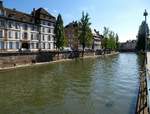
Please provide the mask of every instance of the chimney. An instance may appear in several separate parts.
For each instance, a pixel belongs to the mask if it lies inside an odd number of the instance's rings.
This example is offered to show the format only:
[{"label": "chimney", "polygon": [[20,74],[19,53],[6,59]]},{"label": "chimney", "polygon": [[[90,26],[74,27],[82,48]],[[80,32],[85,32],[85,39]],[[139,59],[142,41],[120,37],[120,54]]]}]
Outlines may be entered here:
[{"label": "chimney", "polygon": [[0,0],[0,7],[3,7],[3,0]]}]

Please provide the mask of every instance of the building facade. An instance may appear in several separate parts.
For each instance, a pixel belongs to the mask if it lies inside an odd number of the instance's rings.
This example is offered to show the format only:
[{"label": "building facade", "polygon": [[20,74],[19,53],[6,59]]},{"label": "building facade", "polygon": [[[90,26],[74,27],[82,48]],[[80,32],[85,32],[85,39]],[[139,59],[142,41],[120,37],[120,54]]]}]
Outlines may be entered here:
[{"label": "building facade", "polygon": [[26,50],[35,51],[42,50],[44,51],[53,50],[55,49],[54,40],[54,26],[56,21],[55,17],[50,14],[44,9],[43,8],[35,9],[30,13],[32,14],[28,14],[15,10],[17,9],[13,9],[5,8],[2,1],[0,1],[0,52],[15,51]]},{"label": "building facade", "polygon": [[65,34],[67,42],[67,47],[69,47],[74,50],[78,50],[79,46],[80,48],[79,38],[78,40],[79,35],[78,26],[78,22],[75,21],[74,23],[74,21],[65,26]]},{"label": "building facade", "polygon": [[93,37],[93,44],[92,48],[95,50],[101,50],[102,48],[102,40],[103,36],[101,35],[100,34],[98,31],[94,30]]},{"label": "building facade", "polygon": [[128,40],[128,41],[124,43],[120,43],[120,49],[118,50],[123,51],[135,51],[136,50],[136,46],[137,42],[136,40]]}]

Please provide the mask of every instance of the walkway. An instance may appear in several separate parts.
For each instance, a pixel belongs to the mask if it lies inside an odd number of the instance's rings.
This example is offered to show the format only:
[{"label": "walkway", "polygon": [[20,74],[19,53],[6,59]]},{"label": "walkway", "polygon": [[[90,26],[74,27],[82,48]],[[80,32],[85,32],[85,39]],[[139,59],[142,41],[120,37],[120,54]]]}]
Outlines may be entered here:
[{"label": "walkway", "polygon": [[149,114],[148,108],[150,105],[149,106],[150,100],[150,91],[148,91],[150,88],[150,52],[148,52],[147,55],[147,65],[143,67],[140,73],[140,83],[138,97],[137,105],[136,110],[136,114]]}]

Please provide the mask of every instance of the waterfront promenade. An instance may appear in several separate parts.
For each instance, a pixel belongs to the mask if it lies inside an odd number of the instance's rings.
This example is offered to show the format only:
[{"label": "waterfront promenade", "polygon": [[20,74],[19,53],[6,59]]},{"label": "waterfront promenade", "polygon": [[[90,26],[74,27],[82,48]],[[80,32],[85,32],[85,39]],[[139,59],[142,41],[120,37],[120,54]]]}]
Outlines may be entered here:
[{"label": "waterfront promenade", "polygon": [[143,66],[140,72],[140,78],[139,76],[140,80],[139,91],[138,95],[137,108],[136,114],[149,114],[150,100],[150,52],[148,52],[146,53],[146,57],[147,61],[146,59],[144,64],[143,62]]}]

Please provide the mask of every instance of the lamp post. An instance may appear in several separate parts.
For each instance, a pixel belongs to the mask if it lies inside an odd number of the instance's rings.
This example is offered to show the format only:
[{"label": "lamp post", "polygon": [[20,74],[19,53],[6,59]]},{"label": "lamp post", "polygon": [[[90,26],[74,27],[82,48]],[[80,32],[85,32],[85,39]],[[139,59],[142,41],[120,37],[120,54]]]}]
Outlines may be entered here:
[{"label": "lamp post", "polygon": [[148,11],[147,13],[146,8],[143,14],[143,15],[145,18],[145,54],[147,50],[147,21]]}]

